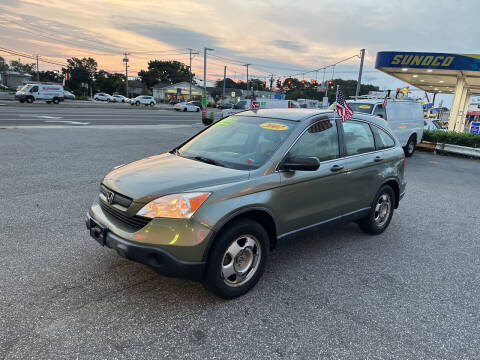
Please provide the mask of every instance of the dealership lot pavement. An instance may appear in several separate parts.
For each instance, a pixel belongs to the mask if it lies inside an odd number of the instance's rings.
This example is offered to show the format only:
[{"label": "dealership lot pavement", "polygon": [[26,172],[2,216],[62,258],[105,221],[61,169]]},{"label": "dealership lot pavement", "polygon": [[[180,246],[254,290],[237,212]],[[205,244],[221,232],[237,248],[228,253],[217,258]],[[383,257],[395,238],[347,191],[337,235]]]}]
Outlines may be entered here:
[{"label": "dealership lot pavement", "polygon": [[[480,177],[480,161],[418,153],[407,161],[407,193],[386,232],[378,237],[366,236],[353,224],[328,231],[316,232],[280,244],[272,254],[265,275],[251,292],[234,301],[223,301],[210,294],[198,283],[158,276],[144,266],[120,258],[111,250],[102,248],[88,236],[84,223],[85,213],[98,191],[99,181],[113,166],[166,151],[198,130],[198,118],[169,111],[162,121],[150,114],[164,114],[158,110],[126,110],[130,117],[107,111],[112,116],[75,116],[75,111],[55,113],[67,121],[93,122],[86,127],[65,123],[65,127],[0,129],[0,359],[48,358],[115,359],[185,358],[190,359],[298,358],[391,359],[476,359],[480,345],[480,266],[478,181]],[[50,126],[34,116],[56,116],[36,109],[23,124]],[[8,123],[4,108],[0,108],[0,126],[19,122]]]}]

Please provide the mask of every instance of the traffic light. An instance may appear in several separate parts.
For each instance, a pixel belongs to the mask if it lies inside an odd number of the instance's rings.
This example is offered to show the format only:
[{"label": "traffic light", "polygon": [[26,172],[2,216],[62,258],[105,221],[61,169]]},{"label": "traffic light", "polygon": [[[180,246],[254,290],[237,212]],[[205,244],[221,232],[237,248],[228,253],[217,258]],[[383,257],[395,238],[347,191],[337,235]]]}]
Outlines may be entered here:
[{"label": "traffic light", "polygon": [[315,89],[319,86],[318,85],[316,80],[313,80],[313,86]]},{"label": "traffic light", "polygon": [[330,89],[334,89],[334,82],[333,80],[329,80],[328,83],[328,88]]},{"label": "traffic light", "polygon": [[292,80],[288,80],[288,87],[291,88],[292,86]]},{"label": "traffic light", "polygon": [[281,88],[281,84],[282,86],[281,81],[279,78],[276,83],[277,84],[277,88]]},{"label": "traffic light", "polygon": [[305,82],[306,84],[305,80],[302,80],[301,82],[304,87],[305,87]]},{"label": "traffic light", "polygon": [[264,90],[266,87],[266,81],[262,81],[264,82],[262,83],[263,85]]}]

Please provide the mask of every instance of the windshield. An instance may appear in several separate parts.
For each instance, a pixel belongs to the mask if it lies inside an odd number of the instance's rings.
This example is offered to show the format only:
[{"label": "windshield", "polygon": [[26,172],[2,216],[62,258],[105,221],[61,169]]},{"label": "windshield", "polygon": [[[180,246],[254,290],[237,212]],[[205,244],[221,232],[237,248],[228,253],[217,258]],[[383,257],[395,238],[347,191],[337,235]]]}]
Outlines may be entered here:
[{"label": "windshield", "polygon": [[24,85],[23,87],[21,87],[19,91],[26,90],[32,85],[29,84]]},{"label": "windshield", "polygon": [[357,103],[347,102],[354,112],[360,112],[364,113],[371,114],[374,106],[374,104],[361,103]]},{"label": "windshield", "polygon": [[243,170],[255,169],[265,164],[297,125],[296,122],[283,120],[257,117],[231,116],[219,121],[178,149],[177,155],[221,166]]}]

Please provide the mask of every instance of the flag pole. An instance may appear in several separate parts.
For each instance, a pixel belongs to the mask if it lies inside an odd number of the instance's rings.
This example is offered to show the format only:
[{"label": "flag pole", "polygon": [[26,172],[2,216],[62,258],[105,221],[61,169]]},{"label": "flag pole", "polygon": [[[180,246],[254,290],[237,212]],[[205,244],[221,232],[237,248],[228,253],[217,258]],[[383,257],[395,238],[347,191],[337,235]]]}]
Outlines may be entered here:
[{"label": "flag pole", "polygon": [[333,111],[334,109],[334,121],[336,121],[337,105],[338,93],[339,89],[339,85],[337,83],[336,94],[334,107]]}]

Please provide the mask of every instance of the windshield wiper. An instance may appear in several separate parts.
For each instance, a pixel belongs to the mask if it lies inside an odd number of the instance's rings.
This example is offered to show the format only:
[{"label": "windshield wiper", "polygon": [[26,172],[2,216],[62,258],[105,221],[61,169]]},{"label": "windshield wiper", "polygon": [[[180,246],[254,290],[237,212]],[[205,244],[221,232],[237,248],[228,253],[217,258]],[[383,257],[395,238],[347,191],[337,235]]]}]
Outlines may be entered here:
[{"label": "windshield wiper", "polygon": [[189,157],[192,159],[206,163],[211,164],[217,166],[224,167],[226,166],[217,161],[216,160],[201,156],[195,156],[193,157]]}]

